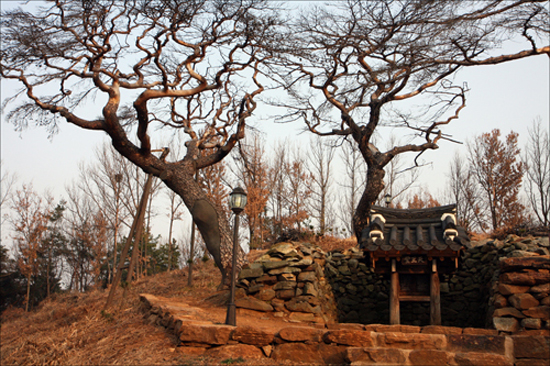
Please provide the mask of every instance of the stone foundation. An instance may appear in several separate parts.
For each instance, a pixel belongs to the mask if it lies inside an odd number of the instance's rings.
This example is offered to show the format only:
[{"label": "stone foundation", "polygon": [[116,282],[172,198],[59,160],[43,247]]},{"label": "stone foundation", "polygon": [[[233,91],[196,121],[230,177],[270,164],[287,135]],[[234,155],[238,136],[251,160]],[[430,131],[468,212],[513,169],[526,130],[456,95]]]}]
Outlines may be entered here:
[{"label": "stone foundation", "polygon": [[310,364],[395,365],[507,365],[512,366],[547,365],[550,352],[550,337],[537,335],[498,335],[496,330],[435,326],[380,325],[342,324],[329,324],[322,326],[296,325],[269,330],[248,326],[231,326],[193,320],[190,316],[194,309],[184,304],[179,306],[169,299],[143,294],[140,296],[145,317],[150,322],[166,328],[178,338],[180,352],[193,355],[208,355],[216,357],[253,359],[270,358],[277,361]]}]

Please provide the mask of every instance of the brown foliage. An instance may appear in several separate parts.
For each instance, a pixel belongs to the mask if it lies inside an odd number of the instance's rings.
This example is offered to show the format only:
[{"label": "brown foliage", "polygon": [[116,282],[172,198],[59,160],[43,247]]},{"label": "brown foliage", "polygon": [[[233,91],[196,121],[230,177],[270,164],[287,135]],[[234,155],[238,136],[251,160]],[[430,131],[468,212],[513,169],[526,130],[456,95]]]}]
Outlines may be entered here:
[{"label": "brown foliage", "polygon": [[408,200],[408,209],[418,209],[435,207],[440,206],[440,203],[434,198],[432,196],[429,192],[423,192],[415,194],[412,198]]}]

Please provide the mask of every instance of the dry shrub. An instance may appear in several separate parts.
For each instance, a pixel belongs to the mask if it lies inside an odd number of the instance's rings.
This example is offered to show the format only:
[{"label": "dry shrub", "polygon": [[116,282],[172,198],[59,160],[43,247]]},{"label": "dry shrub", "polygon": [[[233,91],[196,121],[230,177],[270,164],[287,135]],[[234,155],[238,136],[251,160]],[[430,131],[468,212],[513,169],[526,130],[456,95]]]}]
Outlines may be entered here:
[{"label": "dry shrub", "polygon": [[337,251],[342,251],[357,246],[357,240],[355,236],[347,238],[341,239],[342,238],[337,238],[331,235],[326,234],[322,236],[314,243],[319,246],[322,250],[326,252]]}]

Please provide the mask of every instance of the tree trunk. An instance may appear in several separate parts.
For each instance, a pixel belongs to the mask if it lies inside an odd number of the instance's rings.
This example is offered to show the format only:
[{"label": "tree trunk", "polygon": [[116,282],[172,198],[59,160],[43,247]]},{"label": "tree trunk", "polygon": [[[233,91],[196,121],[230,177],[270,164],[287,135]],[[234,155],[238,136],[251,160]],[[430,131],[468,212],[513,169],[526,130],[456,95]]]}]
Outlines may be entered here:
[{"label": "tree trunk", "polygon": [[31,276],[30,273],[27,277],[27,283],[26,300],[26,306],[25,311],[27,312],[29,311],[30,295],[30,288]]},{"label": "tree trunk", "polygon": [[[212,204],[204,192],[194,178],[195,169],[191,160],[181,163],[187,166],[172,170],[165,176],[161,177],[167,186],[180,196],[191,213],[193,220],[202,236],[207,248],[208,252],[213,256],[214,260],[222,275],[222,285],[226,285],[227,275],[231,270],[232,248],[231,231],[227,218],[220,215],[214,204]],[[237,259],[237,272],[243,266],[245,259],[244,252],[239,246],[239,256]]]},{"label": "tree trunk", "polygon": [[385,172],[383,168],[375,166],[373,167],[369,166],[367,173],[367,177],[365,189],[360,200],[353,216],[353,230],[359,242],[362,230],[365,228],[369,221],[370,211],[379,194],[384,190],[384,180]]}]

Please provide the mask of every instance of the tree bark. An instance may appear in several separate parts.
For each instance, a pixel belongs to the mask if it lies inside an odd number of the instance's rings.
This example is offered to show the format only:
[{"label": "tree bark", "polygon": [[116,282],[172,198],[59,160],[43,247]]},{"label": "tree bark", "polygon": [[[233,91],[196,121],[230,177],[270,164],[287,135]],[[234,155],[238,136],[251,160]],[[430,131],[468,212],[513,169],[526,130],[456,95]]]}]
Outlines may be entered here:
[{"label": "tree bark", "polygon": [[369,222],[370,211],[379,194],[384,190],[384,180],[385,172],[383,168],[375,165],[373,166],[369,165],[368,167],[366,185],[360,200],[353,216],[353,230],[359,242],[362,230]]}]

